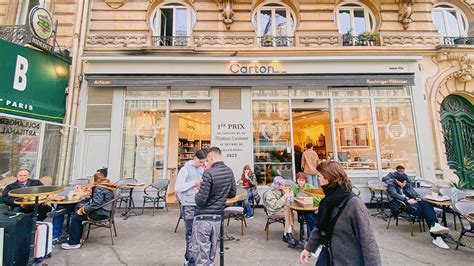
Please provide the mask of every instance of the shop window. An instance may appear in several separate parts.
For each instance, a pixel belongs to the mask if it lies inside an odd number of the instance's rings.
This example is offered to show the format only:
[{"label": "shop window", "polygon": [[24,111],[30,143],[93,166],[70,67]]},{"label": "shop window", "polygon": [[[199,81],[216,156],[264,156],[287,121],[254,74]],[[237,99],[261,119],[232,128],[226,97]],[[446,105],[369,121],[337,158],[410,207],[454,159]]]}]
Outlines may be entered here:
[{"label": "shop window", "polygon": [[381,166],[382,170],[390,171],[400,165],[404,166],[407,171],[412,171],[418,174],[418,159],[414,125],[411,102],[409,98],[375,98],[376,119],[377,119],[381,158]]},{"label": "shop window", "polygon": [[257,98],[274,97],[287,97],[289,96],[289,92],[288,87],[267,87],[269,88],[262,87],[257,88],[259,89],[254,89],[252,90],[252,94],[253,98]]},{"label": "shop window", "polygon": [[445,38],[445,44],[466,44],[468,40],[459,37],[466,37],[468,30],[468,24],[467,19],[463,12],[454,6],[450,4],[443,3],[436,5],[432,12],[432,18],[435,25],[437,29],[439,34]]},{"label": "shop window", "polygon": [[372,119],[370,103],[370,99],[344,98],[334,98],[334,104],[335,126],[337,139],[338,157],[341,164],[348,170],[377,170],[375,147],[374,136],[372,128]]},{"label": "shop window", "polygon": [[253,18],[253,25],[256,31],[260,46],[293,46],[294,41],[295,21],[295,15],[289,7],[280,3],[266,3],[256,9]]},{"label": "shop window", "polygon": [[316,97],[327,97],[328,95],[328,91],[327,87],[313,88],[296,87],[292,87],[291,93],[292,91],[292,96],[297,98]]},{"label": "shop window", "polygon": [[288,100],[253,100],[253,121],[254,159],[254,168],[258,184],[268,184],[272,183],[273,179],[276,175],[280,175],[287,179],[293,179],[292,175],[291,136],[290,131],[291,127],[290,122],[290,112]]},{"label": "shop window", "polygon": [[129,98],[145,98],[150,97],[159,98],[163,98],[168,96],[168,88],[166,87],[128,87],[126,93],[126,97]]},{"label": "shop window", "polygon": [[28,20],[28,16],[30,12],[35,6],[39,6],[45,8],[48,1],[46,0],[21,0],[23,1],[18,1],[20,2],[18,7],[17,20],[17,25],[22,25],[27,24]]},{"label": "shop window", "polygon": [[155,9],[151,16],[151,25],[153,33],[153,43],[157,46],[189,46],[189,39],[196,20],[195,12],[192,8],[183,3],[177,3],[173,2],[162,5]]},{"label": "shop window", "polygon": [[124,132],[122,174],[123,178],[135,178],[140,182],[148,184],[163,178],[164,158],[164,144],[166,124],[165,118],[166,108],[166,101],[162,100],[127,100],[125,106],[125,115]]},{"label": "shop window", "polygon": [[170,97],[173,98],[209,98],[210,96],[210,89],[208,88],[196,88],[180,89],[176,89],[172,88],[170,92]]},{"label": "shop window", "polygon": [[375,28],[375,22],[374,15],[367,6],[359,3],[348,3],[342,5],[338,8],[336,10],[335,16],[337,25],[339,30],[339,33],[343,35],[343,45],[360,45],[364,46],[371,45],[371,42],[377,42],[374,32]]},{"label": "shop window", "polygon": [[88,95],[86,121],[85,127],[88,129],[109,129],[111,125],[112,105],[113,89],[107,88],[100,88],[90,87],[88,93]]}]

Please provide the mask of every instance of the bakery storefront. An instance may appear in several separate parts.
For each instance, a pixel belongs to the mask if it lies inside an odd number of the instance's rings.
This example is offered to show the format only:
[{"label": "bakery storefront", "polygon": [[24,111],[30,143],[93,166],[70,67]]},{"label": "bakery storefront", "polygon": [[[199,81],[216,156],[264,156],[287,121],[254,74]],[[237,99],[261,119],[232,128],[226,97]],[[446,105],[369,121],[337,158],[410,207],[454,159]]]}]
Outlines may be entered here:
[{"label": "bakery storefront", "polygon": [[61,176],[66,175],[64,171],[70,164],[63,157],[61,160],[61,148],[66,134],[72,138],[72,144],[76,128],[62,124],[65,115],[66,89],[68,83],[69,69],[70,62],[66,59],[53,54],[2,40],[0,40],[0,48],[2,52],[0,59],[0,184],[5,185],[15,180],[14,176],[17,170],[25,168],[29,169],[33,178],[38,178],[46,176],[51,177],[51,182],[57,184],[62,182]]},{"label": "bakery storefront", "polygon": [[434,180],[432,146],[427,138],[420,138],[429,131],[423,123],[426,119],[426,106],[416,62],[421,58],[412,56],[349,57],[338,57],[231,58],[217,58],[201,57],[186,59],[159,57],[86,57],[88,69],[82,92],[81,121],[77,156],[79,163],[76,169],[76,177],[90,175],[98,167],[109,166],[110,172],[115,178],[135,178],[140,182],[150,183],[161,178],[172,178],[180,166],[199,148],[218,146],[223,150],[224,160],[239,177],[245,164],[251,165],[262,188],[272,181],[274,176],[279,173],[286,178],[293,179],[295,175],[294,152],[296,146],[303,148],[311,142],[321,159],[335,159],[343,164],[356,185],[364,186],[368,179],[378,179],[399,165],[404,165],[410,175]]}]

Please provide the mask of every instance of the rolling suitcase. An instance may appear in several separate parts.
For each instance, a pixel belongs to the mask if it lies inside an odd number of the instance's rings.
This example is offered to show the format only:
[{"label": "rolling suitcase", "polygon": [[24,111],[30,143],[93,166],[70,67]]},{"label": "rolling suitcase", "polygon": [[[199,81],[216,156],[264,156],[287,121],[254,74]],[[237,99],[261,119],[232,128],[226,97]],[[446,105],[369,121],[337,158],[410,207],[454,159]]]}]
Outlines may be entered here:
[{"label": "rolling suitcase", "polygon": [[36,262],[41,262],[45,258],[51,257],[52,247],[52,223],[48,222],[37,222],[36,227],[35,245],[34,252],[34,257]]},{"label": "rolling suitcase", "polygon": [[0,227],[4,229],[3,263],[6,266],[19,266],[27,265],[29,256],[31,238],[31,234],[33,227],[32,214],[17,214],[19,215],[0,214]]}]

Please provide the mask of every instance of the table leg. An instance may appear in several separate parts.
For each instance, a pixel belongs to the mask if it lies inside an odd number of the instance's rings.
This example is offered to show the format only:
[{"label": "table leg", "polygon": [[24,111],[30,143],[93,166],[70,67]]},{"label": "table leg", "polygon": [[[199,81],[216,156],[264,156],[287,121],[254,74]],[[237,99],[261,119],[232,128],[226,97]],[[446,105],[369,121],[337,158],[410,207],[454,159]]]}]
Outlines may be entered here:
[{"label": "table leg", "polygon": [[447,207],[443,206],[442,211],[442,221],[444,226],[447,227],[447,223],[446,212],[446,208]]},{"label": "table leg", "polygon": [[220,245],[220,265],[223,266],[224,266],[224,216],[221,217],[220,233],[219,237]]},{"label": "table leg", "polygon": [[31,235],[31,241],[30,245],[29,256],[28,265],[33,265],[34,263],[34,250],[35,242],[36,228],[37,214],[38,212],[39,198],[37,195],[35,198],[35,202],[34,206],[32,222],[33,222],[33,227]]}]

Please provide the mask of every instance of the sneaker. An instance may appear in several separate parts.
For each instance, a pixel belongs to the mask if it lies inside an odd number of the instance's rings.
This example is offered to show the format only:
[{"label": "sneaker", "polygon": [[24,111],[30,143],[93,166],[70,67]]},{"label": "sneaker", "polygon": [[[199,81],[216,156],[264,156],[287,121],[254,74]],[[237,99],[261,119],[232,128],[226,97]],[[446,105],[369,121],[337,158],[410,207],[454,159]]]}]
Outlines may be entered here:
[{"label": "sneaker", "polygon": [[253,219],[254,218],[253,214],[252,216],[246,216],[245,219]]},{"label": "sneaker", "polygon": [[287,242],[289,247],[295,247],[297,243],[296,244],[296,240],[293,237],[291,233],[287,233],[287,237],[286,235],[288,241]]},{"label": "sneaker", "polygon": [[438,223],[434,223],[436,224],[434,226],[430,228],[430,233],[437,234],[445,234],[449,232],[449,229],[446,227],[442,226]]},{"label": "sneaker", "polygon": [[285,233],[282,238],[283,242],[289,243],[288,242],[287,236]]},{"label": "sneaker", "polygon": [[432,240],[432,243],[440,248],[445,249],[449,249],[449,246],[443,241],[442,237],[438,236],[437,238]]},{"label": "sneaker", "polygon": [[72,245],[67,244],[69,243],[64,243],[61,245],[62,249],[68,250],[73,249],[78,249],[82,246],[80,244]]}]

